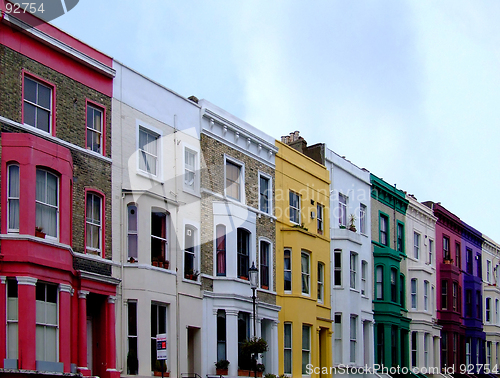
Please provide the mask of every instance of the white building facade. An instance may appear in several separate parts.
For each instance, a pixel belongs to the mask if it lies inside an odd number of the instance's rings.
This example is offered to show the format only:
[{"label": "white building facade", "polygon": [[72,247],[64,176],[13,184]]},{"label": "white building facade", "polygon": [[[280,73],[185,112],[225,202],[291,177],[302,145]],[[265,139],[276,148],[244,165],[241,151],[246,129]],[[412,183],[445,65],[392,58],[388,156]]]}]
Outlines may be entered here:
[{"label": "white building facade", "polygon": [[[274,212],[274,178],[276,149],[273,138],[205,100],[201,100],[201,152],[203,156],[201,180],[202,212],[202,232],[205,238],[202,242],[201,273],[203,290],[203,343],[202,375],[216,373],[215,362],[227,359],[230,363],[228,369],[229,376],[243,375],[250,367],[241,350],[242,341],[254,336],[265,338],[269,346],[269,351],[264,353],[259,362],[265,365],[265,373],[278,374],[278,355],[277,324],[280,307],[276,305],[275,258],[276,226]],[[248,270],[254,263],[259,271],[259,282],[256,294],[256,319],[253,318],[252,291],[250,287]]]},{"label": "white building facade", "polygon": [[[369,172],[359,167],[325,147],[325,164],[330,173],[331,184],[330,191],[331,258],[332,266],[332,318],[334,323],[333,344],[333,362],[335,366],[342,365],[360,367],[365,365],[372,366],[374,362],[374,323],[372,306],[373,286],[373,256],[371,250],[371,233],[370,176]],[[363,348],[351,348],[353,340],[357,340]]]},{"label": "white building facade", "polygon": [[200,157],[199,133],[200,127],[200,107],[195,103],[150,80],[115,61],[114,68],[117,72],[114,84],[112,123],[113,159],[112,179],[113,197],[113,275],[121,280],[116,305],[117,365],[122,375],[151,376],[154,371],[161,370],[161,364],[156,359],[156,335],[165,333],[167,337],[167,361],[164,369],[172,376],[178,376],[182,373],[200,373],[203,350],[201,346],[202,308],[201,282],[199,276],[201,235],[200,214],[200,179],[199,175]]},{"label": "white building facade", "polygon": [[485,347],[486,363],[493,369],[496,364],[497,368],[500,364],[500,267],[500,245],[495,242],[483,234],[484,239],[482,248],[483,290],[483,296],[484,300],[483,307],[483,315],[484,331],[486,334],[486,343]]},{"label": "white building facade", "polygon": [[[406,195],[409,202],[406,214],[405,233],[406,273],[406,307],[410,320],[410,366],[420,368],[440,367],[440,327],[437,323],[436,288],[436,249],[435,228],[437,219],[429,208],[421,204],[412,195]],[[459,299],[459,293],[455,293],[455,298]]]}]

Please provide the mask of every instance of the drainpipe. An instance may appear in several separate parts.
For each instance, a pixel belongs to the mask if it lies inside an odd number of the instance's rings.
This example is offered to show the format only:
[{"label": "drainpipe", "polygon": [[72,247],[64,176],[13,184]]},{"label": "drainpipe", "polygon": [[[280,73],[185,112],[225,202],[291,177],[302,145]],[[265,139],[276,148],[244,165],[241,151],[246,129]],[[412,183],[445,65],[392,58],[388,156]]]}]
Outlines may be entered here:
[{"label": "drainpipe", "polygon": [[[177,375],[179,378],[180,374],[180,313],[179,309],[180,305],[179,298],[180,300],[179,289],[178,260],[176,255],[176,317],[176,340],[177,352],[176,356],[177,364]],[[175,198],[177,201],[178,189],[177,182],[178,178],[176,172],[178,167],[177,162],[177,144],[178,146],[177,137],[177,116],[178,115],[174,114],[174,182]],[[175,249],[177,253],[177,246],[179,246],[178,239],[179,241],[179,205],[177,205],[176,210],[176,239],[177,241]]]}]

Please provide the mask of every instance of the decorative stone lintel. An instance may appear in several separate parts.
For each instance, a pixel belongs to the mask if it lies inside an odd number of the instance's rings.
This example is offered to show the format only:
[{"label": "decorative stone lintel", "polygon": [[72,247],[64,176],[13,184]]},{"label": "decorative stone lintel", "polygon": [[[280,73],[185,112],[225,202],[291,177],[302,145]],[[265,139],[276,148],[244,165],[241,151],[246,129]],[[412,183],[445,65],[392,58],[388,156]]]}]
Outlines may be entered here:
[{"label": "decorative stone lintel", "polygon": [[37,280],[37,278],[23,276],[19,276],[17,277],[16,278],[19,286],[20,285],[25,285],[36,286]]},{"label": "decorative stone lintel", "polygon": [[79,290],[78,293],[78,298],[81,299],[86,299],[86,298],[89,293],[89,291],[81,290]]},{"label": "decorative stone lintel", "polygon": [[72,290],[73,290],[71,286],[72,285],[64,284],[60,284],[59,287],[60,292],[66,292],[71,294]]}]

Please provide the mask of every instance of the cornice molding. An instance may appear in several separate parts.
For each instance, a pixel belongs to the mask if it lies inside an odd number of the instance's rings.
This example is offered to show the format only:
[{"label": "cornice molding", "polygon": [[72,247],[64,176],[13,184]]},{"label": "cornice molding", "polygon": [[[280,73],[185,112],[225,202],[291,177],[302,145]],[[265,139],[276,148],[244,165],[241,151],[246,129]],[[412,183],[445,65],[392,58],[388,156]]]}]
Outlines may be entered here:
[{"label": "cornice molding", "polygon": [[76,60],[110,78],[114,78],[117,72],[112,68],[101,62],[62,42],[46,33],[11,15],[4,12],[4,19],[13,26],[21,30],[25,33],[60,52],[67,56],[71,57],[72,59]]}]

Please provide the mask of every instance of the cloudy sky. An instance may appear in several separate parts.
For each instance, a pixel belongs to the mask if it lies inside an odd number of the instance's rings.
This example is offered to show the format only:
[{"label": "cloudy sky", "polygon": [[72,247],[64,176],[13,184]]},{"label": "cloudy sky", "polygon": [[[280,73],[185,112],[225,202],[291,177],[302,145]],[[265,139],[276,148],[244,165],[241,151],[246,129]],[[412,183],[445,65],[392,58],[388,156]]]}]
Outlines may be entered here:
[{"label": "cloudy sky", "polygon": [[298,129],[309,144],[326,142],[330,148],[422,201],[429,200],[439,202],[475,228],[500,242],[500,225],[496,216],[500,211],[499,191],[500,187],[500,22],[500,2],[496,0],[419,0],[365,1],[331,0],[322,1],[268,0],[144,0],[80,0],[79,4],[69,13],[53,21],[55,25],[160,83],[187,97],[193,95],[210,101],[277,138]]}]

